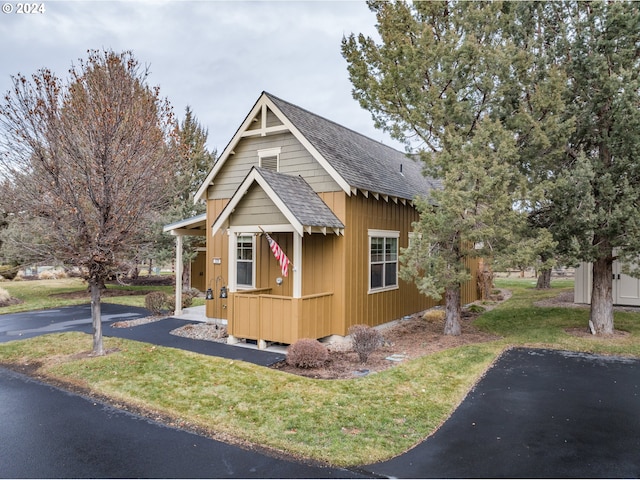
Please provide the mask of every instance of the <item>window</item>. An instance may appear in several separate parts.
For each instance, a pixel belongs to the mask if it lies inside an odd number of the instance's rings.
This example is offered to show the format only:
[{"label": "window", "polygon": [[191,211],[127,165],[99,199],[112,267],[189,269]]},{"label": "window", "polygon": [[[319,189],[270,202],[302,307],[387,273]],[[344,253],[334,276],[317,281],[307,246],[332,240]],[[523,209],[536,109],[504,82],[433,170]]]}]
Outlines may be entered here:
[{"label": "window", "polygon": [[265,149],[258,150],[259,165],[260,167],[274,171],[279,171],[280,167],[279,163],[280,159],[281,147]]},{"label": "window", "polygon": [[253,263],[254,239],[253,235],[240,235],[237,237],[236,260],[236,282],[239,287],[252,288],[253,286]]},{"label": "window", "polygon": [[395,288],[397,288],[398,282],[398,244],[399,232],[389,231],[369,230],[370,276],[370,292]]}]

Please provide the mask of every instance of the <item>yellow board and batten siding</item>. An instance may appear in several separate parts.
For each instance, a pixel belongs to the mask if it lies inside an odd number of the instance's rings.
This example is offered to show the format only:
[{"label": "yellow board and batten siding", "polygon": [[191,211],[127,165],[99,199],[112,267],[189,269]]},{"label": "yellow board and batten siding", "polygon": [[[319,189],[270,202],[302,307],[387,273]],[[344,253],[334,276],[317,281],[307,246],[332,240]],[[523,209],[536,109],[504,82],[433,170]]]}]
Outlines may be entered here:
[{"label": "yellow board and batten siding", "polygon": [[[259,166],[258,150],[280,148],[279,169],[281,173],[302,175],[305,179],[344,224],[344,235],[304,234],[302,242],[302,299],[292,299],[292,271],[287,278],[283,276],[264,236],[256,236],[255,265],[255,291],[231,293],[228,299],[219,299],[219,291],[215,290],[216,300],[207,302],[207,317],[229,319],[229,333],[237,337],[292,343],[300,338],[320,338],[331,334],[346,335],[350,326],[357,324],[378,325],[425,309],[438,304],[418,292],[415,286],[398,280],[399,288],[369,293],[369,229],[399,231],[399,249],[407,247],[411,223],[418,219],[418,213],[406,202],[376,199],[371,195],[367,198],[361,193],[350,195],[343,191],[304,147],[291,133],[280,133],[275,135],[243,138],[234,148],[234,152],[216,176],[208,192],[207,229],[211,233],[211,226],[253,166]],[[233,225],[286,224],[286,219],[260,187],[253,184],[230,218]],[[227,232],[223,228],[207,241],[207,287],[214,289],[228,284],[229,253]],[[477,298],[475,276],[478,262],[469,261],[473,280],[463,287],[463,302],[471,301]],[[293,234],[289,232],[269,232],[289,256],[293,257]],[[276,283],[277,277],[283,278],[281,286]]]},{"label": "yellow board and batten siding", "polygon": [[343,323],[341,335],[345,335],[350,327],[357,324],[376,326],[428,308],[438,303],[419,293],[415,286],[398,279],[398,288],[373,292],[369,292],[370,273],[369,268],[369,230],[384,230],[399,233],[398,244],[400,250],[407,247],[412,222],[418,219],[418,213],[407,203],[377,200],[371,195],[367,198],[360,193],[347,198],[347,213],[345,233],[345,296],[347,300],[344,305]]},{"label": "yellow board and batten siding", "polygon": [[206,301],[206,317],[213,318],[227,319],[229,310],[229,299],[223,299],[219,298],[220,293],[219,289],[223,286],[228,286],[228,237],[225,231],[221,230],[215,235],[211,236],[212,226],[215,220],[228,202],[228,199],[219,199],[215,200],[208,200],[207,205],[207,220],[206,224],[207,232],[207,243],[206,260],[207,264],[206,275],[206,288],[212,288],[215,301]]}]

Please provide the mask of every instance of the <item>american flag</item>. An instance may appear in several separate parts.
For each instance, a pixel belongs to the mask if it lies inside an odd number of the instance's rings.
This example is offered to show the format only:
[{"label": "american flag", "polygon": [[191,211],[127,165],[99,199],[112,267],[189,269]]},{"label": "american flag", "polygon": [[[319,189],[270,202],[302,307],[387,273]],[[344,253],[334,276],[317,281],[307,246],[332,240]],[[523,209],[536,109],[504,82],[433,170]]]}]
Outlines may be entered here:
[{"label": "american flag", "polygon": [[288,268],[290,261],[279,245],[265,232],[266,237],[268,241],[270,247],[275,257],[278,261],[281,268],[282,273],[285,278],[288,274]]}]

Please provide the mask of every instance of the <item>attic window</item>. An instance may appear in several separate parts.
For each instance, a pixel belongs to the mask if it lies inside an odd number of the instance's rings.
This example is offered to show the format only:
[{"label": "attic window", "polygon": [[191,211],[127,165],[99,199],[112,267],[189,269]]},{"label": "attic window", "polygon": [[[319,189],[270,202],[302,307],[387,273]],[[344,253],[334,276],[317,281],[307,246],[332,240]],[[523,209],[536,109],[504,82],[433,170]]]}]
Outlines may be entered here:
[{"label": "attic window", "polygon": [[276,148],[258,150],[259,167],[267,169],[278,172],[280,169],[280,160],[281,146]]}]

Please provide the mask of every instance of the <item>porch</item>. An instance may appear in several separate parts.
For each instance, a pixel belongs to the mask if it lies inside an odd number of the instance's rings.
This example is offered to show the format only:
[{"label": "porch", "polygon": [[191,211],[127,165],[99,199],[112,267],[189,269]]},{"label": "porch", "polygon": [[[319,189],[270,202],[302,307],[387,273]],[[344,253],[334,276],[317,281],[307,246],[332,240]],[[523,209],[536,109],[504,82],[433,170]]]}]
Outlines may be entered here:
[{"label": "porch", "polygon": [[272,288],[266,288],[230,293],[229,303],[228,322],[229,343],[235,343],[240,338],[244,338],[258,340],[258,348],[266,348],[268,342],[291,344],[301,338],[321,338],[332,334],[333,298],[333,292],[328,292],[303,296],[297,298],[272,294]]}]

